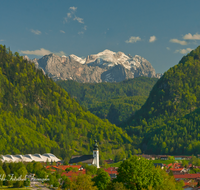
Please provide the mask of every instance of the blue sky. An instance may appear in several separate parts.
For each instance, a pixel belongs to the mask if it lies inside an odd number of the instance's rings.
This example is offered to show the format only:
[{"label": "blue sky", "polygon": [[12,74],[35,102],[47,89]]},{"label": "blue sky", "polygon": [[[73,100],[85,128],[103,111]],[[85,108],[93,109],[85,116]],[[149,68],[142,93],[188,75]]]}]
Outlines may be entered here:
[{"label": "blue sky", "polygon": [[74,54],[80,57],[85,57],[91,54],[95,54],[106,49],[108,49],[116,52],[121,51],[126,54],[139,55],[143,57],[149,61],[155,69],[157,73],[163,73],[173,66],[177,64],[181,58],[193,49],[199,46],[200,42],[200,23],[199,18],[200,14],[199,10],[200,4],[200,0],[170,0],[166,1],[156,0],[100,0],[57,0],[8,0],[0,2],[0,43],[10,48],[13,53],[17,51],[22,55],[27,55],[31,58],[39,58],[46,54],[53,52],[59,55],[66,55]]}]

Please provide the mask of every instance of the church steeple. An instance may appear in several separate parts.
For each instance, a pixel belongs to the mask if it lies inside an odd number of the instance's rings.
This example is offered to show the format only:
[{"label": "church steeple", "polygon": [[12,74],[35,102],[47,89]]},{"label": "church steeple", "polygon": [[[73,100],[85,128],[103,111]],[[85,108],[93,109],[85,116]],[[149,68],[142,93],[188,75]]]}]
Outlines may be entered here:
[{"label": "church steeple", "polygon": [[95,144],[94,145],[93,150],[98,150],[98,147],[97,140],[94,140]]},{"label": "church steeple", "polygon": [[95,143],[93,149],[93,154],[94,162],[94,166],[95,164],[98,169],[99,167],[99,150],[97,142],[97,140],[95,140]]}]

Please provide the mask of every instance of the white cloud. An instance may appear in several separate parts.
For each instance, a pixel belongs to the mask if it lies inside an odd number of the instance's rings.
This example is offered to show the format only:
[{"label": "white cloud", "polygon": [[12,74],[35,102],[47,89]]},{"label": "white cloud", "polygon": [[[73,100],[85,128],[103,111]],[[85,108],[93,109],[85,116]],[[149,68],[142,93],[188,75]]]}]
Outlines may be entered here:
[{"label": "white cloud", "polygon": [[0,41],[4,41],[2,38]]},{"label": "white cloud", "polygon": [[33,55],[42,56],[47,55],[51,53],[52,53],[52,52],[43,48],[42,48],[39,50],[29,51],[31,50],[20,51],[20,53],[24,54]]},{"label": "white cloud", "polygon": [[185,54],[193,50],[194,49],[188,48],[184,49],[176,50],[175,53],[178,53]]},{"label": "white cloud", "polygon": [[187,45],[187,42],[186,41],[182,41],[177,39],[170,39],[170,42],[175,43],[177,43],[181,45]]},{"label": "white cloud", "polygon": [[168,47],[165,48],[168,50],[170,50],[170,48]]},{"label": "white cloud", "polygon": [[75,14],[76,9],[77,11],[77,7],[73,7],[75,6],[69,8],[70,12],[67,13],[67,17],[64,18],[64,22],[68,22],[71,18],[72,19],[79,22],[79,23],[84,24],[83,18],[77,17]]},{"label": "white cloud", "polygon": [[72,17],[72,13],[67,13],[67,17],[70,18]]},{"label": "white cloud", "polygon": [[42,48],[38,50],[29,51],[31,50],[20,51],[21,54],[33,55],[40,56],[48,55],[52,53],[53,53],[59,56],[65,55],[66,54],[62,51],[58,52],[52,52],[43,48]]},{"label": "white cloud", "polygon": [[183,38],[183,39],[190,40],[200,40],[200,34],[197,33],[193,35],[190,33],[186,34]]},{"label": "white cloud", "polygon": [[73,7],[75,6],[68,8],[73,11],[76,11],[77,9],[77,7]]},{"label": "white cloud", "polygon": [[82,18],[75,16],[73,20],[77,20],[78,22],[83,24],[84,22],[83,23],[83,18]]},{"label": "white cloud", "polygon": [[77,33],[80,35],[81,34],[85,34],[83,33],[85,32],[81,31]]},{"label": "white cloud", "polygon": [[156,42],[156,36],[151,36],[149,40],[150,43],[154,42],[155,40]]},{"label": "white cloud", "polygon": [[138,41],[141,41],[141,39],[138,35],[137,37],[131,36],[128,41],[127,39],[125,42],[128,43],[134,43]]},{"label": "white cloud", "polygon": [[65,31],[61,30],[60,31],[61,33],[65,33]]},{"label": "white cloud", "polygon": [[60,56],[62,56],[66,54],[62,51],[58,52],[53,53],[57,55]]},{"label": "white cloud", "polygon": [[37,35],[40,35],[41,33],[41,31],[37,30],[35,30],[31,29],[31,32]]},{"label": "white cloud", "polygon": [[80,35],[81,34],[85,34],[83,33],[87,30],[87,26],[86,25],[82,28],[83,30],[77,33]]}]

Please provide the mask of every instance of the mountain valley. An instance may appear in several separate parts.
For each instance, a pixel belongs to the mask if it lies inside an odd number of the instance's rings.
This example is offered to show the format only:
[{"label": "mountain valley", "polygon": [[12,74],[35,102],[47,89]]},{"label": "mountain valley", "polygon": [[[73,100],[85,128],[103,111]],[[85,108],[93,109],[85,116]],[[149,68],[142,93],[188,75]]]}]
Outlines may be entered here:
[{"label": "mountain valley", "polygon": [[[200,46],[182,58],[178,64],[168,70],[160,79],[140,77],[127,80],[117,83],[82,84],[75,81],[57,81],[57,83],[68,91],[70,95],[53,81],[48,75],[44,75],[44,71],[36,68],[34,63],[26,60],[17,53],[13,54],[9,49],[1,45],[0,48],[0,66],[1,68],[0,79],[1,90],[0,95],[0,105],[1,112],[0,116],[1,126],[1,151],[3,154],[10,153],[14,154],[35,151],[42,153],[49,151],[63,158],[69,159],[72,154],[86,154],[91,151],[93,139],[96,138],[100,143],[99,145],[102,151],[101,158],[112,158],[117,161],[124,157],[128,157],[133,154],[141,153],[160,154],[170,154],[174,155],[179,154],[198,154],[200,143],[200,132],[199,128],[200,118],[199,110],[200,100],[200,77]],[[113,122],[113,115],[117,115],[118,120],[116,123],[119,127],[110,123],[107,119]],[[97,68],[104,69],[109,66],[106,62],[102,62],[102,66]],[[128,104],[134,107],[133,112],[129,115],[130,110]],[[103,120],[90,113],[87,109],[103,118]],[[75,99],[75,98],[84,106],[82,108]],[[127,107],[127,110],[123,113],[119,112]],[[91,61],[89,64],[98,64]],[[30,139],[28,134],[32,134]],[[26,144],[26,148],[21,147]]]}]

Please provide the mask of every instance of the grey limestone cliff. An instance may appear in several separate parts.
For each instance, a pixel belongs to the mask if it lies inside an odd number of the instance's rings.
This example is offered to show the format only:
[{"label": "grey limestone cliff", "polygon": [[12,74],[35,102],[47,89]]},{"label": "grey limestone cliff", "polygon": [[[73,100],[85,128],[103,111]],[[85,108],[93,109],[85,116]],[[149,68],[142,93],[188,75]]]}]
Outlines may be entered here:
[{"label": "grey limestone cliff", "polygon": [[137,55],[133,57],[130,55],[126,55],[122,52],[115,53],[109,50],[105,50],[97,54],[87,56],[87,58],[83,59],[75,55],[65,56],[61,57],[53,54],[46,55],[39,59],[35,59],[31,60],[26,56],[23,58],[35,63],[36,67],[42,69],[46,73],[54,80],[74,80],[83,83],[89,82],[90,83],[97,83],[106,81],[107,82],[119,82],[126,79],[142,76],[153,77],[159,78],[161,76],[158,74],[156,74],[155,70],[149,62],[145,59]]}]

